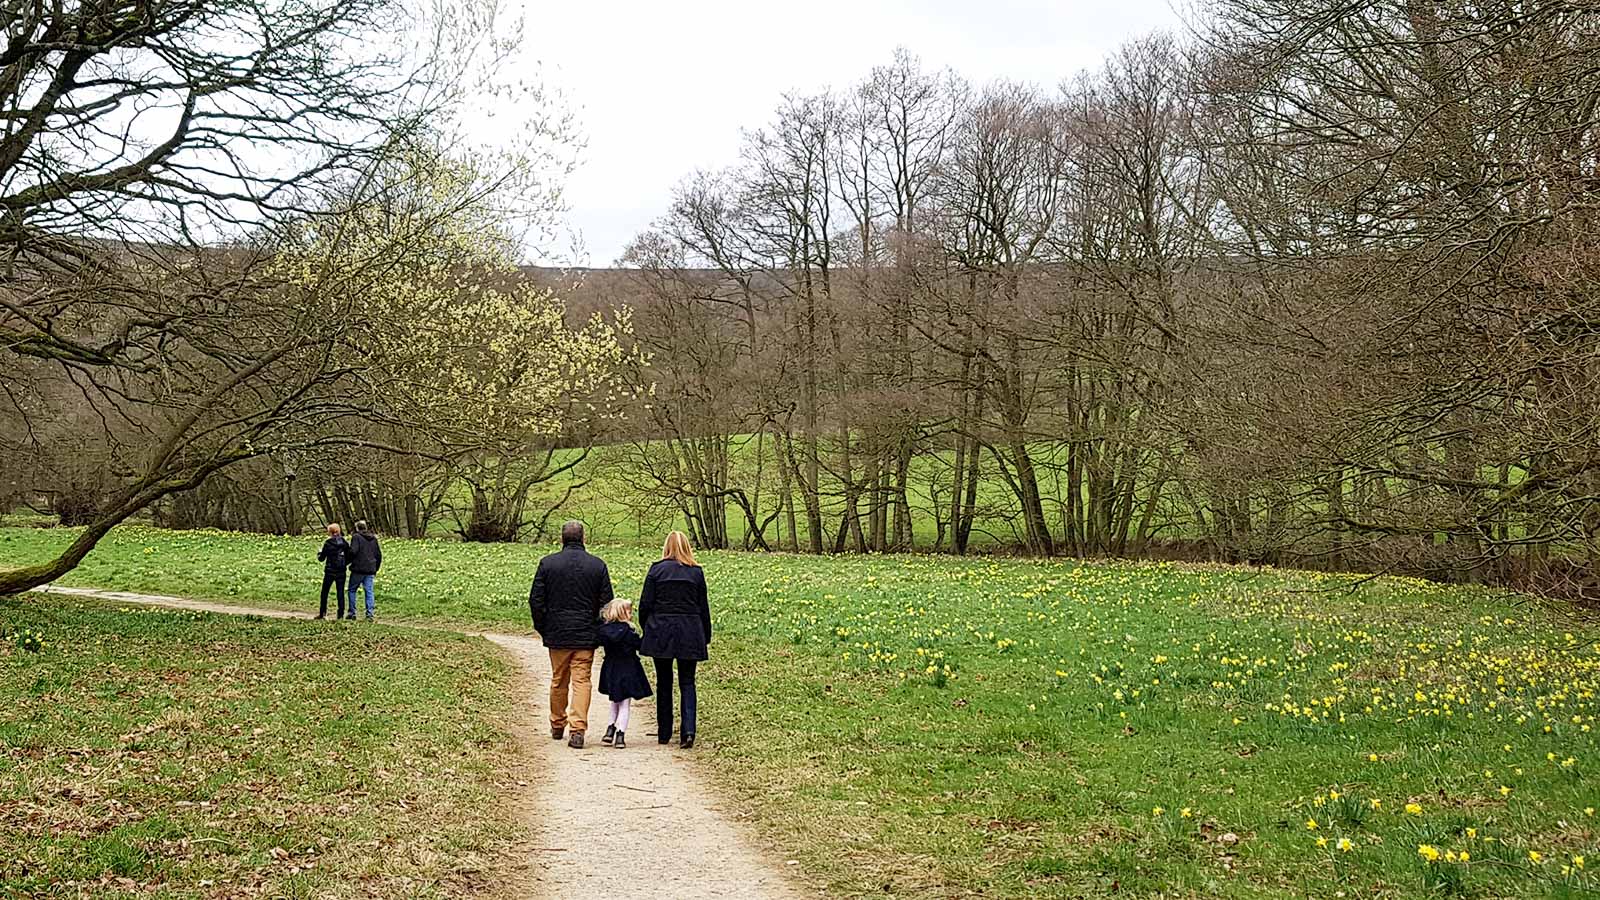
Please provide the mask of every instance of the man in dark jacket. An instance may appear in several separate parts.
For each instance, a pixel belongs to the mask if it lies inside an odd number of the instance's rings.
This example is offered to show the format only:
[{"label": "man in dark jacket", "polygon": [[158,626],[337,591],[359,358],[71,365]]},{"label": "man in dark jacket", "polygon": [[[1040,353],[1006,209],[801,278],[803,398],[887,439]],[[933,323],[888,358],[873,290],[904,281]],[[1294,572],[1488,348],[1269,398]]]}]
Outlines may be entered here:
[{"label": "man in dark jacket", "polygon": [[[324,577],[322,585],[319,612],[316,618],[320,620],[326,617],[327,602],[330,588],[334,588],[337,608],[336,619],[344,618],[346,572],[350,545],[344,538],[340,524],[334,523],[327,526],[328,536],[318,554],[318,560],[324,562]],[[351,615],[352,619],[354,612],[352,605]]]},{"label": "man in dark jacket", "polygon": [[355,606],[358,589],[364,589],[366,606],[366,619],[371,622],[375,617],[375,599],[374,594],[375,576],[381,568],[382,554],[378,539],[366,521],[356,522],[355,533],[350,541],[349,562],[351,575],[348,588],[349,618],[355,619]]},{"label": "man in dark jacket", "polygon": [[552,738],[560,741],[570,726],[569,747],[582,749],[591,699],[591,672],[595,648],[599,645],[600,609],[613,599],[613,588],[606,563],[585,551],[583,524],[574,520],[561,526],[562,551],[541,558],[530,592],[530,612],[535,630],[541,635],[550,655],[552,674],[550,684],[550,719]]}]

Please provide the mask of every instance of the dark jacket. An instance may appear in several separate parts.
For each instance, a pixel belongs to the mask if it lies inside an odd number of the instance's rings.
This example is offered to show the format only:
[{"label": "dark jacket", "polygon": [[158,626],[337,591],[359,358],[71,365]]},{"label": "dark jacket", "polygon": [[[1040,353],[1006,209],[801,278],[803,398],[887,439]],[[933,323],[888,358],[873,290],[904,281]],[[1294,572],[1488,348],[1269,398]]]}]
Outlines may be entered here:
[{"label": "dark jacket", "polygon": [[381,570],[382,554],[377,535],[356,533],[350,541],[349,564],[351,573],[358,576],[375,575]]},{"label": "dark jacket", "polygon": [[707,590],[703,569],[682,564],[670,559],[663,559],[653,565],[645,578],[637,614],[643,631],[641,654],[659,659],[706,660],[712,629]]},{"label": "dark jacket", "polygon": [[540,634],[546,647],[552,649],[593,649],[599,645],[599,610],[613,599],[613,588],[606,563],[588,553],[581,543],[568,543],[562,550],[541,559],[530,591],[529,604],[534,627]]},{"label": "dark jacket", "polygon": [[318,560],[324,562],[326,572],[331,573],[343,574],[346,568],[351,546],[342,535],[335,537],[329,537],[324,543],[318,553]]},{"label": "dark jacket", "polygon": [[640,637],[630,624],[622,622],[610,622],[601,626],[597,635],[605,652],[599,680],[599,690],[615,702],[625,699],[643,699],[652,695],[651,687],[639,657]]}]

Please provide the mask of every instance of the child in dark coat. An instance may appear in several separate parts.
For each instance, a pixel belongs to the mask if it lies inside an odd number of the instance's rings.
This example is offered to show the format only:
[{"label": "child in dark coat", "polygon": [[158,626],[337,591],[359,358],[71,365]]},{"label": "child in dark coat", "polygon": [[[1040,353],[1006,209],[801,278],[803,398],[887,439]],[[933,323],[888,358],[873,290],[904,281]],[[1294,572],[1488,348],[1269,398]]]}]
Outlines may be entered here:
[{"label": "child in dark coat", "polygon": [[632,626],[633,605],[630,599],[616,599],[602,608],[601,615],[604,623],[599,630],[599,640],[605,651],[598,687],[611,700],[610,722],[601,742],[618,749],[625,749],[625,737],[632,701],[649,697],[652,692],[638,653],[642,639]]}]

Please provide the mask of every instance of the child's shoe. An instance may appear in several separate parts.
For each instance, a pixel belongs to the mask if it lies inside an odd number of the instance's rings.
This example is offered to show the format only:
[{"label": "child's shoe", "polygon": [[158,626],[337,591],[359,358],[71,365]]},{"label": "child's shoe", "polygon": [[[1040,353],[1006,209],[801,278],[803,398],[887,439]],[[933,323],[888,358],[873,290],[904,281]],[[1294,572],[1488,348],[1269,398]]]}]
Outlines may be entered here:
[{"label": "child's shoe", "polygon": [[624,732],[621,731],[617,731],[611,744],[616,749],[625,749],[625,739]]},{"label": "child's shoe", "polygon": [[608,745],[612,744],[618,733],[614,724],[608,726],[601,742]]}]

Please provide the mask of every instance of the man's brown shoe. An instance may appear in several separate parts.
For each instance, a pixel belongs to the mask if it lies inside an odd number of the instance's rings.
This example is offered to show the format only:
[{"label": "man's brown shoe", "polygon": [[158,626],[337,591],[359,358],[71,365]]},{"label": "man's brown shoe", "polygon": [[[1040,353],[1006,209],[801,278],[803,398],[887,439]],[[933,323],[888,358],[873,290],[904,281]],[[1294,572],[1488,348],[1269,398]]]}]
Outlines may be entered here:
[{"label": "man's brown shoe", "polygon": [[565,728],[563,727],[557,728],[552,726],[551,733],[552,739],[557,740],[562,740],[565,736]]},{"label": "man's brown shoe", "polygon": [[574,749],[582,749],[584,745],[584,736],[583,732],[573,732],[568,742],[569,746]]}]

